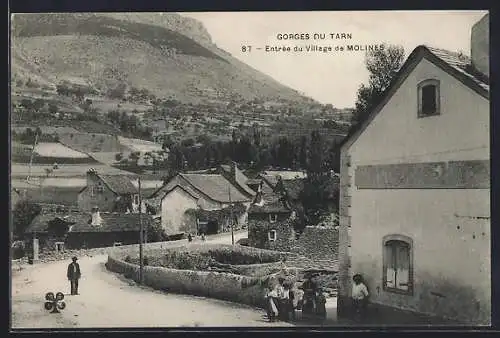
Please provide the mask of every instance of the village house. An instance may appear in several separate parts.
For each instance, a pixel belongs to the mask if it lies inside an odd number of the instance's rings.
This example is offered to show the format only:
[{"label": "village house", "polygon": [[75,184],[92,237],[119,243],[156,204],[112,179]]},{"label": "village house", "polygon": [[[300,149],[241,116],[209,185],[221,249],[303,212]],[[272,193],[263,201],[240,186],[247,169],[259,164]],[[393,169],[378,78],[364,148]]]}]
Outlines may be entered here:
[{"label": "village house", "polygon": [[295,211],[282,190],[268,194],[258,193],[248,212],[248,245],[254,247],[294,253],[298,255],[299,264],[306,264],[311,268],[319,268],[336,273],[338,269],[338,231],[332,221],[325,221],[322,225],[304,226],[297,217]]},{"label": "village house", "polygon": [[471,324],[489,325],[491,321],[490,226],[490,162],[489,37],[489,19],[487,15],[472,27],[471,59],[461,54],[420,45],[411,53],[391,84],[380,103],[341,144],[340,238],[339,243],[340,285],[338,303],[339,317],[348,314],[352,276],[358,273],[363,275],[370,293],[371,308],[378,309],[379,313],[391,313],[390,318],[405,314],[416,313]]},{"label": "village house", "polygon": [[[229,166],[222,166],[218,169],[218,173],[180,173],[173,177],[162,187],[152,194],[147,200],[147,204],[161,215],[161,225],[169,236],[184,232],[198,233],[202,231],[206,233],[215,233],[228,230],[228,226],[233,222],[233,226],[241,227],[247,223],[247,211],[256,193],[245,183],[248,179],[237,167],[234,162]],[[229,221],[230,216],[234,218]]]},{"label": "village house", "polygon": [[125,175],[106,175],[100,174],[93,168],[87,172],[87,185],[78,193],[78,207],[84,211],[91,211],[93,207],[97,207],[104,212],[139,212],[140,197],[138,188],[133,183],[133,177]]},{"label": "village house", "polygon": [[117,245],[126,245],[139,243],[140,239],[140,231],[141,221],[146,239],[148,235],[152,233],[153,218],[149,215],[131,214],[100,212],[98,208],[94,208],[91,213],[72,210],[65,212],[56,212],[44,211],[35,218],[28,227],[25,232],[30,242],[34,238],[38,239],[38,243],[39,247],[45,250],[61,251],[65,249],[72,249],[106,247]]},{"label": "village house", "polygon": [[291,243],[295,237],[295,232],[293,222],[295,218],[295,214],[288,202],[285,195],[276,192],[266,194],[259,192],[248,211],[248,240],[249,246],[265,249],[284,251],[290,251]]}]

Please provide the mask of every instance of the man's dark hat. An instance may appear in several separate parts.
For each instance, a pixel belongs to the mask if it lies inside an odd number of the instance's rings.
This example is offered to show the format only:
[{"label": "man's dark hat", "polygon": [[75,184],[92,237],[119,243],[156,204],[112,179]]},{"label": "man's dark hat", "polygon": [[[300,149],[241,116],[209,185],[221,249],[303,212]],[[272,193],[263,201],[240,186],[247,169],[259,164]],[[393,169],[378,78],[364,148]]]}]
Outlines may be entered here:
[{"label": "man's dark hat", "polygon": [[71,260],[76,261],[77,259],[77,257],[75,256],[71,258],[73,259]]}]

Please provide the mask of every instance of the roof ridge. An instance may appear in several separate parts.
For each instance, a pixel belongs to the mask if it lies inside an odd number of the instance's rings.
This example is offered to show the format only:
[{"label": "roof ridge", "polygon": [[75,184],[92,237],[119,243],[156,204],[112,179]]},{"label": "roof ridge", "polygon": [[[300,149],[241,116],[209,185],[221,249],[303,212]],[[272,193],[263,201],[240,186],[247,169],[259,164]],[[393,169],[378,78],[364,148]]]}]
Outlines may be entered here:
[{"label": "roof ridge", "polygon": [[218,174],[214,174],[198,173],[179,173],[179,174],[184,176],[188,175],[193,176],[222,176],[224,175]]},{"label": "roof ridge", "polygon": [[[422,45],[434,54],[434,52],[440,52],[448,54],[455,57],[461,61],[463,62],[470,63],[472,58],[468,55],[460,51],[454,51],[447,49],[436,47],[426,45]],[[439,55],[435,55],[438,56],[439,58]]]}]

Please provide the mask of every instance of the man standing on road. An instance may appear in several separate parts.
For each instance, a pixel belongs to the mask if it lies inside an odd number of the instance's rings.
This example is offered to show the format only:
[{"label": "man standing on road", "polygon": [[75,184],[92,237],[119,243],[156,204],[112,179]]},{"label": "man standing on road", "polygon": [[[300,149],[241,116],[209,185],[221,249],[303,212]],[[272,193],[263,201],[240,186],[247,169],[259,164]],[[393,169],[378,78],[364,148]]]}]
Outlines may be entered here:
[{"label": "man standing on road", "polygon": [[72,264],[71,262],[68,266],[67,273],[67,277],[70,282],[71,286],[71,295],[78,295],[78,281],[81,276],[80,268],[78,263],[77,262],[77,257],[73,257],[72,260]]}]

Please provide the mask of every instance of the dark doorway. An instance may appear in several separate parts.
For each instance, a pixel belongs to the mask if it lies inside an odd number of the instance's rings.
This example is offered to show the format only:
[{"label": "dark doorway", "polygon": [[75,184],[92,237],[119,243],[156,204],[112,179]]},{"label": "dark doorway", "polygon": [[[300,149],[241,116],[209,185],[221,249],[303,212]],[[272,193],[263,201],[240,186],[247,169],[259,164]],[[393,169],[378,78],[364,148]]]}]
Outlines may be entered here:
[{"label": "dark doorway", "polygon": [[208,220],[206,227],[207,229],[207,234],[217,234],[218,232],[218,222],[214,220]]}]

